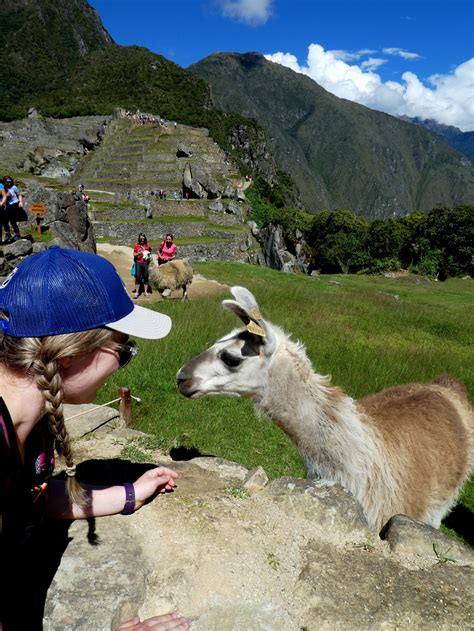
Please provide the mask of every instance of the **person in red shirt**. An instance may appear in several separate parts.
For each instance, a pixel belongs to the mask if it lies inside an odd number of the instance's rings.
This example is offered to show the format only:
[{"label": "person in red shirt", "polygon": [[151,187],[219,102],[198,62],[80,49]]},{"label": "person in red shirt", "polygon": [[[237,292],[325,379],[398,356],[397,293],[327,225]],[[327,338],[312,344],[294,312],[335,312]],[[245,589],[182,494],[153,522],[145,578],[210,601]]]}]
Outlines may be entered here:
[{"label": "person in red shirt", "polygon": [[161,265],[170,261],[176,258],[177,247],[173,240],[173,235],[169,232],[161,243],[157,251],[158,261],[158,265]]},{"label": "person in red shirt", "polygon": [[143,283],[145,296],[146,296],[150,293],[149,280],[149,265],[152,259],[151,250],[151,246],[148,244],[146,235],[143,233],[139,233],[137,242],[134,246],[133,251],[135,266],[135,287],[132,295],[134,299],[138,298]]}]

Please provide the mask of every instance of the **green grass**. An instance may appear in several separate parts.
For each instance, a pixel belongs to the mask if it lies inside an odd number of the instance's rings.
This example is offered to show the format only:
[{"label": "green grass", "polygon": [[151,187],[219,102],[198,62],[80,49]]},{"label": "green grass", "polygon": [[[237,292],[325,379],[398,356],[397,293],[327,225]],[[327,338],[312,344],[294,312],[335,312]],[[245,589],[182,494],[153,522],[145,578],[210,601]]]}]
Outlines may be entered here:
[{"label": "green grass", "polygon": [[229,225],[221,224],[215,224],[209,223],[206,228],[221,232],[242,233],[250,233],[249,228],[247,224],[233,224]]},{"label": "green grass", "polygon": [[31,225],[26,228],[22,228],[21,231],[23,235],[28,235],[32,237],[34,242],[43,243],[48,243],[54,239],[54,233],[49,229],[45,230],[45,229],[42,225],[42,230],[41,234],[38,233],[36,225]]},{"label": "green grass", "polygon": [[178,246],[205,244],[213,244],[228,243],[231,241],[227,238],[223,237],[199,236],[194,237],[188,237],[176,238],[175,241]]},{"label": "green grass", "polygon": [[91,201],[91,205],[92,209],[96,212],[105,212],[123,209],[131,209],[144,208],[142,204],[138,203],[123,202],[115,203],[111,201]]},{"label": "green grass", "polygon": [[[161,216],[155,216],[152,218],[147,218],[145,223],[173,223],[177,224],[190,223],[202,223],[206,221],[206,218],[202,216],[184,215],[163,215]],[[146,220],[143,218],[138,218],[136,219],[119,219],[113,220],[114,225],[115,224],[143,223]]]},{"label": "green grass", "polygon": [[[448,373],[464,381],[473,399],[474,392],[473,350],[474,324],[472,313],[474,303],[473,282],[469,280],[451,279],[444,283],[416,284],[413,279],[387,279],[381,276],[338,276],[315,279],[242,264],[221,262],[193,264],[197,272],[226,284],[246,286],[254,293],[265,316],[305,343],[308,355],[319,373],[332,375],[333,381],[356,399],[385,387],[411,382],[426,382],[443,373]],[[114,375],[100,393],[101,403],[114,398],[118,386],[128,386],[143,402],[133,406],[136,428],[157,436],[168,450],[175,446],[194,447],[202,453],[228,458],[250,468],[261,465],[270,477],[304,475],[303,466],[295,448],[286,436],[270,421],[256,415],[250,402],[240,398],[212,397],[190,402],[176,392],[175,375],[179,367],[239,324],[236,317],[221,308],[221,300],[229,294],[182,302],[175,300],[151,303],[151,307],[169,314],[173,320],[173,327],[168,337],[157,342],[140,341],[140,353],[130,367]],[[474,512],[474,480],[464,490],[463,503]],[[338,280],[342,285],[330,285],[328,280]]]}]

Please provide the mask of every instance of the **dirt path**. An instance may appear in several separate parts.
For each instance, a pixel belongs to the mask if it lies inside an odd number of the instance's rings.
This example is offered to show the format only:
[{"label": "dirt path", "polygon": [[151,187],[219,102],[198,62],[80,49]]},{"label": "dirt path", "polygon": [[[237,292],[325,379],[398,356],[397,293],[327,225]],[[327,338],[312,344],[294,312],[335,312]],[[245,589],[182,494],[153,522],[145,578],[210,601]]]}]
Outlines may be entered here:
[{"label": "dirt path", "polygon": [[[131,266],[133,261],[133,251],[131,247],[118,245],[106,244],[97,244],[97,253],[107,259],[114,265],[130,293],[134,287],[134,280],[130,273]],[[221,284],[214,280],[209,280],[199,274],[195,273],[193,281],[188,290],[189,299],[197,299],[220,293],[224,293],[228,291],[228,286]],[[149,298],[142,295],[137,300],[138,303],[148,303],[152,301],[162,300],[158,292],[155,290]],[[172,293],[171,299],[180,299],[182,295],[181,289]]]}]

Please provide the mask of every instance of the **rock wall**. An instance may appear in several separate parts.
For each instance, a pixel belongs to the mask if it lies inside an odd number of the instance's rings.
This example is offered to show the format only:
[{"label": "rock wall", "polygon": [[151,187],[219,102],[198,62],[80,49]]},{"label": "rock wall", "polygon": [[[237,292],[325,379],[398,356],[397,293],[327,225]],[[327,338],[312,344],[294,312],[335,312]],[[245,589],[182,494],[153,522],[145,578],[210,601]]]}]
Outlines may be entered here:
[{"label": "rock wall", "polygon": [[26,257],[43,250],[52,245],[57,245],[61,247],[92,252],[96,253],[96,244],[93,229],[88,217],[86,204],[82,201],[79,193],[56,193],[35,184],[23,190],[25,208],[28,216],[28,222],[19,222],[20,232],[24,233],[27,226],[31,225],[36,227],[36,215],[31,212],[30,208],[32,203],[44,203],[46,207],[45,215],[41,220],[42,231],[51,231],[55,238],[48,242],[34,242],[30,235],[17,241],[0,245],[0,277],[6,277]]},{"label": "rock wall", "polygon": [[277,270],[287,272],[301,272],[307,274],[309,266],[304,253],[304,248],[305,242],[301,234],[296,235],[297,241],[295,248],[295,253],[290,252],[284,237],[283,228],[279,225],[268,224],[266,227],[259,230],[254,222],[252,225],[252,234],[260,244],[262,249],[262,264]]},{"label": "rock wall", "polygon": [[[81,463],[79,475],[91,482],[108,484],[139,475],[145,466],[118,459],[123,449],[131,446],[142,462],[168,464],[181,475],[175,492],[157,498],[133,515],[96,519],[92,538],[90,524],[78,521],[66,529],[66,548],[46,601],[45,630],[112,629],[138,612],[143,618],[176,609],[191,620],[191,631],[318,631],[322,629],[471,629],[474,621],[472,612],[474,552],[430,527],[400,515],[392,519],[382,540],[368,529],[359,504],[338,485],[284,477],[269,483],[262,469],[250,472],[238,464],[212,457],[195,458],[187,462],[172,462],[169,457],[151,448],[151,438],[120,425],[116,416],[94,418],[94,414],[106,414],[103,410],[67,422]],[[69,406],[67,418],[75,412]]]},{"label": "rock wall", "polygon": [[56,178],[66,178],[75,172],[81,158],[89,151],[99,144],[105,132],[106,126],[110,120],[111,116],[88,116],[65,119],[55,119],[38,116],[34,110],[29,117],[21,120],[10,122],[0,122],[0,173],[5,174],[13,172],[24,171]]},{"label": "rock wall", "polygon": [[44,202],[46,211],[41,222],[42,226],[54,234],[52,244],[67,248],[95,252],[96,246],[93,228],[87,213],[87,204],[83,202],[79,192],[61,193],[56,193],[37,184],[33,184],[24,191],[25,204],[31,224],[36,222],[36,216],[30,210],[32,203]]}]

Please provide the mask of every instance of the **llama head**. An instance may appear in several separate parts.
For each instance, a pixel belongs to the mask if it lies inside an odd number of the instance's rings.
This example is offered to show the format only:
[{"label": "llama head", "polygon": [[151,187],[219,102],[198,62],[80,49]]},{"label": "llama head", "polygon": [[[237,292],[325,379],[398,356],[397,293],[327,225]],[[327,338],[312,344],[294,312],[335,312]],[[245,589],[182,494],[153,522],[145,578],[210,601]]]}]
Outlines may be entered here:
[{"label": "llama head", "polygon": [[271,357],[276,347],[276,329],[263,319],[254,296],[245,288],[236,286],[230,289],[235,300],[223,300],[223,306],[237,315],[244,324],[244,328],[236,329],[218,340],[208,349],[200,354],[179,370],[177,376],[178,389],[185,397],[196,398],[211,394],[222,394],[257,397],[262,395],[267,381],[266,374]]}]

